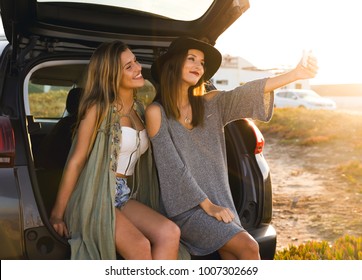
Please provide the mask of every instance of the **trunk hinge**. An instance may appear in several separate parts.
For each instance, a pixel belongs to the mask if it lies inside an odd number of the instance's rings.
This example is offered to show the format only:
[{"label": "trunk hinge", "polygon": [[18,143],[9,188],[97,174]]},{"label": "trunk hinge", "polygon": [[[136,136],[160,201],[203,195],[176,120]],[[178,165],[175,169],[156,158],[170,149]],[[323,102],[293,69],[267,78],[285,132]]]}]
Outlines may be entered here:
[{"label": "trunk hinge", "polygon": [[11,63],[10,68],[12,74],[18,68],[23,66],[25,59],[26,55],[30,53],[34,48],[39,38],[38,36],[32,36],[29,41],[25,48],[21,49],[20,49],[19,45],[20,39],[19,41],[19,36],[17,35],[16,24],[14,20],[12,23],[12,50]]}]

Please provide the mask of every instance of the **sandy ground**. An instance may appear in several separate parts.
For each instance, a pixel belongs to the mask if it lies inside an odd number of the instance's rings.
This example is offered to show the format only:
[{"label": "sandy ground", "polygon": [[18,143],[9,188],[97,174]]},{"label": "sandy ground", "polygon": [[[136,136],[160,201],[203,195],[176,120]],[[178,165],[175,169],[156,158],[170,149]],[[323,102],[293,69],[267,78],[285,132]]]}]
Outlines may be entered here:
[{"label": "sandy ground", "polygon": [[273,218],[272,222],[278,233],[277,246],[277,251],[287,247],[291,244],[298,245],[310,240],[320,241],[325,240],[331,242],[344,235],[362,236],[362,194],[354,191],[352,186],[336,171],[337,166],[348,159],[352,159],[354,155],[343,149],[342,145],[335,147],[304,147],[289,145],[282,145],[268,135],[264,135],[266,141],[264,155],[271,170],[273,189]]}]

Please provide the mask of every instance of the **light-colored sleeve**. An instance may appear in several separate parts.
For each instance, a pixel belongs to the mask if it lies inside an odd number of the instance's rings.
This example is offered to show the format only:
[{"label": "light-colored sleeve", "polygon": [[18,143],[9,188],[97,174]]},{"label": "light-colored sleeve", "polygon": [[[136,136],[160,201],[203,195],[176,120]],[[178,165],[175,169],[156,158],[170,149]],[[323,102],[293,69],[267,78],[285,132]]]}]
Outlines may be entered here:
[{"label": "light-colored sleeve", "polygon": [[222,118],[224,125],[232,121],[242,118],[249,118],[267,122],[271,119],[273,111],[274,99],[274,92],[264,93],[265,84],[267,80],[267,78],[249,82],[230,91],[221,91],[212,102],[217,102]]}]

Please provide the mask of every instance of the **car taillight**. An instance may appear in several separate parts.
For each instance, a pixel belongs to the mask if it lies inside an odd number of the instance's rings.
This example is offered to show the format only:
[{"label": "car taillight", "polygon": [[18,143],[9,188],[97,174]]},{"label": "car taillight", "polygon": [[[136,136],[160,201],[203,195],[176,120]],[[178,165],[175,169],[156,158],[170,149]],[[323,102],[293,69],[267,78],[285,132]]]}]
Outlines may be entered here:
[{"label": "car taillight", "polygon": [[0,116],[0,168],[5,167],[10,167],[14,166],[15,152],[15,139],[14,134],[10,120],[6,117]]},{"label": "car taillight", "polygon": [[246,119],[249,125],[250,126],[251,126],[253,131],[255,135],[256,140],[256,144],[254,152],[254,154],[257,154],[262,153],[264,146],[264,142],[265,144],[264,138],[262,134],[258,128],[254,123],[254,122],[248,119]]}]

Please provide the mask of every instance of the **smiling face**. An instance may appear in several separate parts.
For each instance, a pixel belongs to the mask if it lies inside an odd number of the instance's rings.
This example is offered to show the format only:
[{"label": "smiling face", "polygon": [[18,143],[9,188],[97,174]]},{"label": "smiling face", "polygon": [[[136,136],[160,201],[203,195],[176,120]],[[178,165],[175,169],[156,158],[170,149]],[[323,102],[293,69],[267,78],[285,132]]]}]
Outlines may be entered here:
[{"label": "smiling face", "polygon": [[142,68],[140,64],[137,60],[135,56],[130,49],[126,49],[121,55],[121,71],[120,84],[121,88],[126,89],[133,89],[143,87],[145,82],[141,72]]},{"label": "smiling face", "polygon": [[188,50],[187,54],[182,70],[182,81],[189,86],[193,86],[197,84],[197,83],[203,75],[205,70],[204,69],[204,65],[205,63],[204,58],[204,54],[202,51],[195,49],[192,49]]}]

